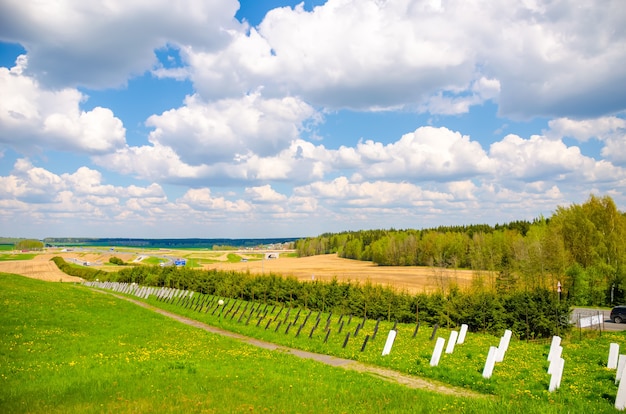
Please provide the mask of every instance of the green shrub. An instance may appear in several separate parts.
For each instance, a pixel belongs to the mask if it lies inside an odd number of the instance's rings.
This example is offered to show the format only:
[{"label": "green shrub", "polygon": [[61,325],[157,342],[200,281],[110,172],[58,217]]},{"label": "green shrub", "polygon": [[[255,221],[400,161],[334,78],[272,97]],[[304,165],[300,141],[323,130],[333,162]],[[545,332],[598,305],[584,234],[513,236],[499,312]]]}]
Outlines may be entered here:
[{"label": "green shrub", "polygon": [[60,270],[69,275],[79,277],[86,280],[94,280],[96,279],[105,280],[109,278],[109,274],[101,270],[91,268],[87,267],[78,266],[74,266],[66,262],[62,257],[56,256],[51,259],[57,266]]},{"label": "green shrub", "polygon": [[109,263],[117,265],[125,265],[126,263],[121,259],[117,257],[113,256],[109,259]]}]

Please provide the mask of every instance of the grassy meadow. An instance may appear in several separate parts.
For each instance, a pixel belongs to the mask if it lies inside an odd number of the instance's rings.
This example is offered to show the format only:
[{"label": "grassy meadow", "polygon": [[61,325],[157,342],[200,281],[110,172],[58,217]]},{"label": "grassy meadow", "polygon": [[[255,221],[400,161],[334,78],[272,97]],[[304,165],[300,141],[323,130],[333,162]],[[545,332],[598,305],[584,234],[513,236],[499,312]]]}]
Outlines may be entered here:
[{"label": "grassy meadow", "polygon": [[[167,303],[152,297],[146,300],[149,304],[223,328],[284,345],[353,359],[432,379],[478,392],[485,396],[456,397],[411,388],[382,380],[371,375],[301,359],[279,351],[269,351],[185,325],[126,301],[81,285],[44,282],[13,275],[0,274],[0,301],[3,311],[0,315],[0,413],[141,412],[377,412],[428,413],[432,412],[493,413],[605,413],[614,412],[615,372],[605,368],[609,342],[617,342],[624,347],[624,334],[593,334],[580,340],[576,335],[563,341],[565,368],[561,389],[548,394],[547,355],[550,342],[540,344],[512,341],[503,363],[497,364],[491,380],[482,379],[481,373],[489,346],[497,346],[499,338],[487,335],[468,333],[465,344],[457,345],[453,354],[443,354],[438,368],[428,366],[434,341],[429,340],[433,329],[423,325],[413,338],[415,326],[397,324],[398,335],[390,356],[379,356],[392,323],[381,320],[377,336],[361,351],[365,335],[372,335],[377,321],[368,320],[355,336],[356,326],[363,320],[346,316],[311,313],[304,327],[300,328],[310,312],[283,308],[230,300],[218,308],[216,298],[196,296],[200,300]],[[441,327],[436,334],[447,339],[450,331]],[[325,326],[328,322],[331,333],[326,340]],[[344,348],[347,331],[352,334]]]},{"label": "grassy meadow", "polygon": [[[562,341],[565,368],[560,389],[552,393],[548,392],[550,377],[547,373],[550,341],[528,342],[513,339],[503,362],[497,364],[491,379],[483,379],[482,372],[490,346],[498,346],[500,338],[486,334],[468,333],[464,344],[457,344],[452,354],[443,354],[438,367],[429,366],[434,344],[432,327],[422,326],[415,332],[416,325],[396,324],[397,337],[390,355],[381,356],[388,332],[395,326],[395,322],[381,321],[375,339],[373,335],[378,321],[368,319],[362,327],[356,327],[363,322],[362,318],[311,312],[303,310],[282,308],[278,306],[226,299],[222,309],[216,305],[217,299],[195,295],[197,299],[166,302],[151,296],[146,302],[163,309],[249,336],[291,347],[355,360],[482,393],[499,402],[489,409],[498,412],[613,412],[617,388],[614,382],[615,371],[606,368],[610,342],[617,342],[624,349],[625,333],[574,332]],[[434,338],[441,337],[448,339],[451,330],[443,327],[438,329]],[[369,338],[364,347],[366,334]],[[327,325],[330,331],[327,337]]]},{"label": "grassy meadow", "polygon": [[487,399],[455,398],[413,389],[381,380],[369,375],[298,358],[281,352],[265,350],[185,325],[130,303],[79,285],[44,282],[8,274],[0,274],[0,301],[3,311],[0,315],[0,413],[103,413],[232,412],[431,412],[462,408],[467,412],[482,412],[494,403]]},{"label": "grassy meadow", "polygon": [[29,260],[33,259],[36,255],[37,254],[31,253],[0,253],[0,261],[4,261],[25,260]]}]

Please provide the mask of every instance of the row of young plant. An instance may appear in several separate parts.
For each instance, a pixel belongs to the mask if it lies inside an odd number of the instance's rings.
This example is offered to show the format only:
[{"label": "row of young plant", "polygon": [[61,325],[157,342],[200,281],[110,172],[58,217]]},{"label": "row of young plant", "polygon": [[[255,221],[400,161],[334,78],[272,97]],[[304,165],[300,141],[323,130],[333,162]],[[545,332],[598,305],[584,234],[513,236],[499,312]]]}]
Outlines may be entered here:
[{"label": "row of young plant", "polygon": [[569,331],[569,307],[566,301],[560,301],[554,293],[539,288],[532,290],[500,294],[489,291],[462,291],[453,287],[447,295],[441,292],[412,294],[385,286],[369,283],[341,282],[335,279],[329,282],[321,281],[299,281],[295,278],[275,275],[254,275],[244,273],[171,267],[154,267],[142,266],[123,269],[117,272],[99,274],[100,280],[189,290],[205,294],[309,309],[313,311],[331,312],[364,318],[411,323],[418,322],[432,326],[437,325],[453,328],[466,323],[471,331],[499,334],[505,329],[510,329],[521,339],[544,338]]}]

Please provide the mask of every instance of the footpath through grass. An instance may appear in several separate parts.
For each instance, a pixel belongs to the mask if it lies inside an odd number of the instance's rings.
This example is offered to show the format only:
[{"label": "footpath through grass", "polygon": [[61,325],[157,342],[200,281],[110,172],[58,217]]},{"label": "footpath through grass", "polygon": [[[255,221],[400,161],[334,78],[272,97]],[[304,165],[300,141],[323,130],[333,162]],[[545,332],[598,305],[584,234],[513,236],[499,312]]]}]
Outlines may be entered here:
[{"label": "footpath through grass", "polygon": [[[361,331],[343,347],[346,331],[354,333],[358,320],[344,317],[344,332],[337,333],[340,315],[330,316],[331,334],[326,342],[322,327],[329,315],[292,311],[271,305],[248,304],[248,313],[242,312],[248,302],[226,300],[221,315],[208,303],[214,298],[198,296],[195,302],[172,304],[150,298],[146,303],[214,325],[284,345],[355,359],[483,392],[489,396],[463,398],[412,389],[365,374],[301,359],[281,352],[262,349],[185,325],[125,301],[80,285],[44,282],[0,273],[0,301],[3,311],[0,315],[0,413],[43,412],[243,412],[256,411],[279,412],[385,412],[420,413],[443,412],[480,413],[612,413],[617,388],[613,382],[615,372],[605,368],[609,342],[625,343],[623,334],[609,334],[581,341],[565,340],[563,355],[566,360],[564,378],[559,391],[549,394],[546,357],[549,344],[530,344],[513,340],[503,363],[497,365],[491,380],[482,379],[481,372],[489,345],[497,345],[498,338],[488,335],[468,334],[465,344],[457,346],[453,354],[444,354],[439,367],[430,367],[428,363],[432,352],[431,329],[423,326],[413,339],[413,326],[397,325],[398,337],[390,355],[381,358],[380,353],[391,324],[381,321],[377,338],[371,341],[364,352],[360,351],[365,334],[371,334],[376,321],[367,321]],[[310,314],[307,326],[298,334],[297,318],[300,323]],[[310,334],[318,316],[321,326]],[[449,331],[441,329],[438,336],[448,337]],[[259,322],[258,317],[266,312],[267,316]],[[285,333],[290,321],[293,327]]]},{"label": "footpath through grass", "polygon": [[305,360],[280,352],[265,350],[185,325],[130,303],[79,285],[51,283],[0,273],[0,375],[0,413],[92,413],[245,412],[256,411],[279,412],[420,412],[427,413],[447,410],[480,413],[498,408],[499,403],[490,399],[462,399],[411,389],[364,374]]},{"label": "footpath through grass", "polygon": [[[624,333],[588,332],[580,336],[577,331],[562,341],[565,367],[560,389],[552,393],[548,391],[550,377],[547,373],[550,340],[533,343],[513,339],[503,362],[497,364],[490,379],[483,378],[482,374],[489,347],[498,345],[500,338],[485,334],[468,333],[465,343],[457,345],[452,354],[443,354],[439,366],[433,368],[429,364],[435,341],[431,339],[433,328],[422,325],[414,336],[415,325],[396,324],[397,337],[390,355],[380,356],[388,333],[395,323],[380,321],[377,336],[372,338],[378,321],[353,317],[286,308],[279,305],[246,302],[226,298],[223,307],[216,306],[218,298],[195,294],[192,299],[158,300],[154,295],[145,300],[150,304],[225,329],[286,346],[360,361],[452,385],[463,387],[492,396],[492,401],[498,401],[488,409],[494,412],[559,412],[588,413],[615,412],[614,405],[617,388],[614,381],[615,371],[606,368],[609,344],[616,341],[623,350],[626,343]],[[451,329],[439,328],[435,337],[449,338]],[[474,404],[488,405],[492,403],[473,401],[463,406],[473,410]],[[366,334],[369,338],[364,347]]]}]

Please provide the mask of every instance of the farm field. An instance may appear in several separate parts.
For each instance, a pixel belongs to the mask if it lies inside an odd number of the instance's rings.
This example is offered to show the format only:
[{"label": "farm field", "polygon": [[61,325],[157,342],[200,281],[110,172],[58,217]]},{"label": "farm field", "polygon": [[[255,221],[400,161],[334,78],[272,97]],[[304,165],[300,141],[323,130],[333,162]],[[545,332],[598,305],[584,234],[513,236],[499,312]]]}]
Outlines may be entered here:
[{"label": "farm field", "polygon": [[[407,266],[379,266],[370,262],[365,262],[341,258],[334,254],[297,258],[283,254],[277,259],[261,260],[262,255],[258,253],[228,251],[218,252],[202,252],[186,250],[170,250],[159,252],[132,251],[127,249],[113,252],[103,251],[46,252],[35,256],[32,260],[0,262],[0,272],[14,273],[51,281],[75,281],[64,278],[65,274],[59,271],[50,259],[55,256],[62,256],[66,261],[75,258],[93,263],[92,267],[108,271],[116,270],[116,267],[107,265],[109,258],[115,256],[129,263],[140,255],[149,256],[166,255],[172,257],[182,257],[194,262],[203,268],[230,271],[249,272],[253,274],[271,273],[286,276],[293,276],[300,280],[330,280],[334,277],[341,281],[357,281],[362,283],[369,281],[375,284],[388,285],[412,293],[430,292],[448,287],[452,282],[462,288],[470,286],[474,275],[474,271]],[[228,258],[234,254],[248,261],[233,261]],[[211,263],[203,263],[204,259]]]},{"label": "farm field", "polygon": [[79,282],[83,279],[76,277],[67,275],[58,268],[50,259],[52,256],[44,254],[36,255],[32,260],[0,261],[0,272],[17,274],[31,278],[47,281],[62,282]]},{"label": "farm field", "polygon": [[334,254],[298,258],[281,256],[277,259],[234,263],[220,262],[205,266],[207,268],[214,268],[220,270],[248,271],[253,274],[270,273],[294,276],[300,280],[312,280],[313,276],[317,280],[330,280],[334,277],[341,281],[355,281],[364,282],[368,280],[373,283],[393,286],[400,290],[404,289],[411,293],[430,292],[454,283],[461,287],[470,287],[474,275],[473,271],[410,266],[379,266],[372,263],[341,258]]}]

